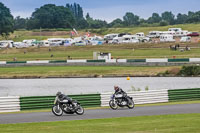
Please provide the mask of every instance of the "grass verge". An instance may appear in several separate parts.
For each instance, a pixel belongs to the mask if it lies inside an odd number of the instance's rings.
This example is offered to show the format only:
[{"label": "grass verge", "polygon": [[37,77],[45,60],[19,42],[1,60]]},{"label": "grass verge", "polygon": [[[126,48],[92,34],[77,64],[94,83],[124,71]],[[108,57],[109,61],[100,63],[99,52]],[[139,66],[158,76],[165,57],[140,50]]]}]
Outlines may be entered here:
[{"label": "grass verge", "polygon": [[156,76],[161,73],[165,73],[167,71],[172,73],[170,74],[176,74],[176,71],[179,71],[181,68],[181,66],[177,66],[159,67],[131,67],[109,66],[55,66],[27,66],[25,67],[0,67],[0,77],[3,78],[38,78],[43,77],[41,78],[54,77],[89,77],[108,76],[112,76],[110,77],[117,76]]},{"label": "grass verge", "polygon": [[200,125],[199,127],[200,119],[200,114],[179,114],[177,115],[168,115],[150,116],[130,117],[116,118],[102,119],[88,120],[84,120],[53,122],[30,123],[16,124],[8,124],[0,125],[1,132],[4,133],[12,132],[13,133],[36,133],[34,132],[41,133],[47,133],[45,132],[52,133],[56,132],[59,133],[103,133],[101,132],[108,133],[162,133],[196,133],[200,131]]},{"label": "grass verge", "polygon": [[18,49],[14,48],[8,49],[0,49],[0,61],[13,61],[14,57],[18,61],[39,60],[64,60],[68,59],[68,56],[73,59],[93,59],[93,52],[100,52],[111,53],[113,58],[128,59],[135,59],[156,58],[172,58],[176,55],[176,58],[187,58],[200,57],[200,46],[199,44],[181,44],[181,47],[185,48],[186,45],[191,46],[189,47],[194,47],[196,48],[191,48],[191,51],[187,51],[181,52],[179,50],[175,51],[173,51],[169,49],[169,45],[175,45],[173,44],[122,44],[118,45],[113,45],[91,46],[83,46],[61,47],[52,47],[50,51],[49,48],[42,47],[38,48],[34,47]]}]

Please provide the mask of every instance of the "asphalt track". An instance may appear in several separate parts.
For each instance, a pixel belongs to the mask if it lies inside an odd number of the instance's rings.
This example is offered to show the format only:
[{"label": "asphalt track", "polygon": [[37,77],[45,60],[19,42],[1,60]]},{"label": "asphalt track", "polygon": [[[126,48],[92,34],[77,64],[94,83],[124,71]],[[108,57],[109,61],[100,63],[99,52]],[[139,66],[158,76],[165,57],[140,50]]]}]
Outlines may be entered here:
[{"label": "asphalt track", "polygon": [[4,114],[0,114],[0,124],[17,123],[27,123],[38,122],[57,121],[76,120],[94,119],[109,118],[123,117],[142,116],[160,115],[175,114],[179,114],[196,113],[200,113],[200,104],[181,104],[179,105],[174,105],[156,106],[136,107],[132,110],[131,110],[124,108],[116,110],[106,109],[99,109],[85,110],[85,114],[81,116],[73,114],[74,115],[65,115],[58,117],[53,115],[52,112],[46,112],[30,113]]}]

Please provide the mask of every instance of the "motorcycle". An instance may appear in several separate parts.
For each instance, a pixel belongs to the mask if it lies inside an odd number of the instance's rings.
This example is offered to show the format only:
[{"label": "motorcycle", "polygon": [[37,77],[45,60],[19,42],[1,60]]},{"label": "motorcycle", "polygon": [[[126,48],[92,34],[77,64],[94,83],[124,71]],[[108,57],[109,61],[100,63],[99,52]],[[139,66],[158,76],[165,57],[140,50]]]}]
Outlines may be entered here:
[{"label": "motorcycle", "polygon": [[68,100],[66,100],[60,101],[58,97],[56,97],[54,103],[53,108],[52,106],[52,111],[54,115],[59,116],[60,116],[64,113],[63,112],[67,114],[73,114],[75,113],[79,115],[83,115],[84,113],[84,109],[80,104],[78,101],[74,100],[72,100],[73,105],[68,103]]},{"label": "motorcycle", "polygon": [[133,109],[135,105],[133,100],[132,97],[127,96],[127,94],[124,94],[124,97],[123,94],[114,95],[116,94],[112,95],[109,102],[109,106],[114,110],[118,109],[118,107],[128,107],[129,109]]}]

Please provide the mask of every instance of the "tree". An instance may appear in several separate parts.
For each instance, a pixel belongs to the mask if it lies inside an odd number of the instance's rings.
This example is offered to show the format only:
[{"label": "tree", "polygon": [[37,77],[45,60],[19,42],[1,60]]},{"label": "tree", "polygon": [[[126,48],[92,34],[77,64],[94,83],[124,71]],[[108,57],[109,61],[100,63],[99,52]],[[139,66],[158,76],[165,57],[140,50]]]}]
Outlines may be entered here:
[{"label": "tree", "polygon": [[88,21],[92,20],[92,19],[89,14],[88,12],[86,15],[86,20]]},{"label": "tree", "polygon": [[76,20],[76,27],[80,28],[84,28],[87,24],[88,25],[86,20],[84,19],[83,15],[83,11],[82,7],[78,4],[75,3],[72,5],[73,4],[69,5],[71,4],[66,4],[66,8],[67,8],[71,11],[73,15]]},{"label": "tree", "polygon": [[134,13],[128,12],[127,12],[123,18],[125,26],[138,25],[139,25],[139,16],[132,14]]},{"label": "tree", "polygon": [[114,20],[109,24],[109,27],[121,27],[123,25],[123,21],[120,19],[118,18]]},{"label": "tree", "polygon": [[162,19],[158,13],[154,13],[151,15],[153,16],[148,19],[148,23],[152,24],[155,23],[160,23],[160,22]]},{"label": "tree", "polygon": [[35,24],[35,28],[72,28],[74,26],[75,22],[74,16],[72,14],[69,9],[64,7],[65,6],[57,6],[53,4],[48,4],[43,6],[38,9],[34,10],[36,11],[32,13],[31,22],[38,22]]},{"label": "tree", "polygon": [[4,4],[0,2],[0,35],[6,37],[12,32],[14,31],[14,22],[13,17],[10,12],[10,9],[5,6],[4,5]]},{"label": "tree", "polygon": [[27,28],[26,25],[27,19],[21,18],[19,17],[21,16],[17,16],[14,20],[14,27],[15,31],[17,29],[26,29]]},{"label": "tree", "polygon": [[89,28],[94,28],[95,29],[100,28],[107,27],[107,22],[102,20],[96,19],[92,19],[94,18],[90,17],[89,13],[87,13],[86,18],[86,20],[88,24]]},{"label": "tree", "polygon": [[84,29],[88,28],[89,26],[88,22],[83,18],[81,19],[79,19],[77,23],[80,25],[77,25],[77,28]]},{"label": "tree", "polygon": [[166,21],[161,21],[160,24],[160,26],[166,26],[170,24]]},{"label": "tree", "polygon": [[176,24],[185,24],[188,18],[189,17],[185,14],[178,13],[180,14],[177,15]]},{"label": "tree", "polygon": [[83,17],[83,11],[82,7],[78,4],[75,3],[72,5],[73,4],[69,5],[71,4],[66,4],[66,8],[68,8],[72,13],[76,19],[82,19]]},{"label": "tree", "polygon": [[188,17],[187,22],[190,23],[195,23],[200,22],[200,11],[196,12],[188,12]]},{"label": "tree", "polygon": [[163,13],[162,14],[162,20],[166,21],[171,25],[175,24],[175,15],[171,12],[167,12],[167,11]]}]

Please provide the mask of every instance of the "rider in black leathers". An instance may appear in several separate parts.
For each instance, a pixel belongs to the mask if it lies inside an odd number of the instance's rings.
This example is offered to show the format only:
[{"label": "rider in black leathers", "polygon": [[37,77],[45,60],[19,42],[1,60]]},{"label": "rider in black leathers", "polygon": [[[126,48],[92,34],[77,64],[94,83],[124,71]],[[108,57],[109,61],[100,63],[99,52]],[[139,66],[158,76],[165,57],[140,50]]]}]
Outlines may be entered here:
[{"label": "rider in black leathers", "polygon": [[125,93],[119,86],[114,86],[115,93],[113,94],[116,95],[122,94],[122,98],[125,98],[127,94],[126,95],[126,91]]},{"label": "rider in black leathers", "polygon": [[73,105],[72,99],[66,95],[62,94],[61,92],[57,92],[56,95],[56,97],[57,95],[59,99],[62,103],[63,100],[67,100],[67,103]]}]

